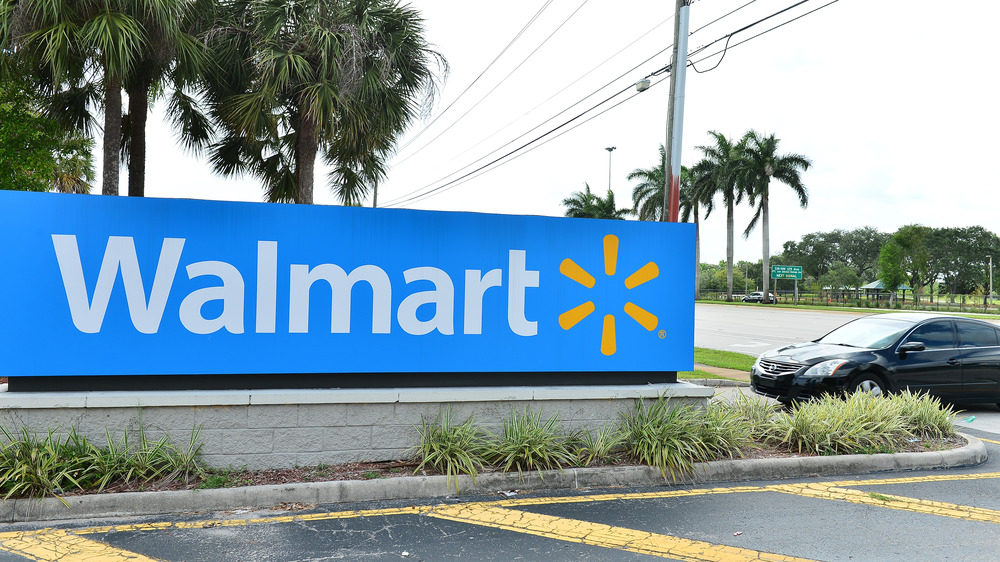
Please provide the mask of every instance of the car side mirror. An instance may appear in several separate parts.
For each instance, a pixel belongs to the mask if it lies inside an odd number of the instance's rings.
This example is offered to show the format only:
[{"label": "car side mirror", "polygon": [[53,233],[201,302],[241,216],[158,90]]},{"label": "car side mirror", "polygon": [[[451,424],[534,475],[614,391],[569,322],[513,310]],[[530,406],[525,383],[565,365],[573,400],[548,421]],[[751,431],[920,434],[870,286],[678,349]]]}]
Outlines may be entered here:
[{"label": "car side mirror", "polygon": [[905,358],[907,352],[912,352],[919,351],[923,351],[927,348],[924,343],[916,341],[911,342],[907,342],[901,345],[898,349],[899,358],[901,359]]}]

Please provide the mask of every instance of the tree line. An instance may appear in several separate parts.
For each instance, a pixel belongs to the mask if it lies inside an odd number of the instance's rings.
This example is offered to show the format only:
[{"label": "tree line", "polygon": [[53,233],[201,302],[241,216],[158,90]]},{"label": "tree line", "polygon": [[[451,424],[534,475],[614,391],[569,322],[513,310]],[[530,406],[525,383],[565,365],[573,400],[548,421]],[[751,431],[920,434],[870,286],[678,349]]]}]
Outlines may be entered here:
[{"label": "tree line", "polygon": [[[893,233],[884,233],[871,226],[846,230],[842,229],[805,234],[797,241],[785,241],[782,253],[773,256],[772,263],[780,265],[797,265],[803,268],[803,285],[816,289],[851,290],[879,280],[889,291],[902,285],[910,287],[917,303],[924,297],[953,299],[958,295],[985,294],[989,291],[991,255],[1000,261],[1000,237],[981,226],[933,228],[915,224],[903,226]],[[736,264],[736,284],[758,279],[764,273],[761,260],[756,263],[741,261]],[[706,276],[703,289],[722,292],[726,285],[721,278],[722,262],[718,266],[701,264],[702,275]]]},{"label": "tree line", "polygon": [[[227,176],[248,174],[260,180],[268,201],[312,203],[316,158],[322,158],[332,169],[327,182],[344,204],[357,204],[371,194],[386,174],[385,164],[398,138],[415,116],[430,108],[448,64],[424,39],[423,21],[417,11],[392,0],[241,0],[0,0],[0,109],[18,117],[17,126],[0,130],[0,144],[27,150],[38,157],[39,165],[0,177],[1,188],[45,189],[44,181],[55,173],[52,156],[63,140],[102,135],[103,195],[118,195],[121,165],[128,169],[128,196],[145,195],[146,123],[151,103],[164,101],[172,125],[185,149],[206,155],[214,171]],[[0,168],[14,169],[10,155],[0,151]],[[93,162],[87,146],[80,146],[79,160]],[[90,177],[83,166],[79,180],[88,187]]]}]

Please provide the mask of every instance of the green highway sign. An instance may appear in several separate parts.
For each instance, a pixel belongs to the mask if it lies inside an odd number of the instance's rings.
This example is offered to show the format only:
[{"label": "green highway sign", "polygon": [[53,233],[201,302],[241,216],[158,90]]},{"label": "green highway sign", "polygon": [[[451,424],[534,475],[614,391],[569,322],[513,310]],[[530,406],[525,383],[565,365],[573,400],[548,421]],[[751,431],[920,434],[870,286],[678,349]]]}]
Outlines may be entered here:
[{"label": "green highway sign", "polygon": [[771,279],[794,279],[798,280],[802,279],[802,266],[772,265],[771,268]]}]

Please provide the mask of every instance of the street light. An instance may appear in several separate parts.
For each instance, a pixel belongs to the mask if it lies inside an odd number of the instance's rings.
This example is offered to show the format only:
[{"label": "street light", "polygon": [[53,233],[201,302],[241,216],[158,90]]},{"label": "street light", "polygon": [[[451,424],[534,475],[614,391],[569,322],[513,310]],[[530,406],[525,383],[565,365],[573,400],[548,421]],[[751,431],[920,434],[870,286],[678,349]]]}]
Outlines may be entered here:
[{"label": "street light", "polygon": [[605,150],[607,150],[609,154],[609,182],[608,187],[609,193],[611,190],[611,154],[615,149],[616,151],[616,147],[612,146],[613,147],[606,147]]}]

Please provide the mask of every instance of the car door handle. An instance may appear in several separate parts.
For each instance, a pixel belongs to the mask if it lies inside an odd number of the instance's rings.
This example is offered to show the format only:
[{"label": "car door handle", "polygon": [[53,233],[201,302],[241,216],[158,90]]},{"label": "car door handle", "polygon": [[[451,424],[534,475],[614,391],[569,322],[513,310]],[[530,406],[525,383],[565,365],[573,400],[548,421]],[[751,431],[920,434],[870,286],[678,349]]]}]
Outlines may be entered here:
[{"label": "car door handle", "polygon": [[947,360],[947,364],[951,366],[957,366],[961,364],[961,360],[957,358],[952,358]]}]

